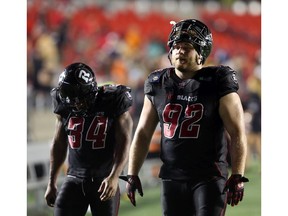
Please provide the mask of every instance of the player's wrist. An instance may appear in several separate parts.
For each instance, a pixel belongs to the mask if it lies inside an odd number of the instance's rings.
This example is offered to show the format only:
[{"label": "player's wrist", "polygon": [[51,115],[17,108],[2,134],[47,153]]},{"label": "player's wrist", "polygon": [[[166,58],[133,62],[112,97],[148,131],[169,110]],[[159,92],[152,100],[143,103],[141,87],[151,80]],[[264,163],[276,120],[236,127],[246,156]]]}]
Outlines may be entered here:
[{"label": "player's wrist", "polygon": [[244,175],[240,174],[232,174],[230,175],[236,178],[240,178]]},{"label": "player's wrist", "polygon": [[127,177],[135,177],[139,175],[130,174],[127,174]]},{"label": "player's wrist", "polygon": [[244,176],[245,175],[239,174],[233,174],[229,177],[234,179],[238,182],[249,182],[249,179]]}]

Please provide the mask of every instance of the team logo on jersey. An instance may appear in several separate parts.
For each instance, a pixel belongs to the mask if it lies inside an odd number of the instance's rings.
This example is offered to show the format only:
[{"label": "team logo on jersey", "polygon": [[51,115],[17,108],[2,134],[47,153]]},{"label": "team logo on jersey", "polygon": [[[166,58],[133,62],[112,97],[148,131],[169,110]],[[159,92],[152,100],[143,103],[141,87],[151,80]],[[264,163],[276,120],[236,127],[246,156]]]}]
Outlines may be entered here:
[{"label": "team logo on jersey", "polygon": [[197,96],[182,95],[177,95],[177,100],[181,100],[191,102],[196,102],[197,100]]},{"label": "team logo on jersey", "polygon": [[105,112],[96,112],[96,116],[105,116]]},{"label": "team logo on jersey", "polygon": [[171,98],[172,100],[174,95],[173,94],[169,92],[168,94],[167,92],[167,96],[166,94],[167,99],[171,100]]},{"label": "team logo on jersey", "polygon": [[154,76],[152,79],[154,81],[156,81],[160,78],[158,76]]}]

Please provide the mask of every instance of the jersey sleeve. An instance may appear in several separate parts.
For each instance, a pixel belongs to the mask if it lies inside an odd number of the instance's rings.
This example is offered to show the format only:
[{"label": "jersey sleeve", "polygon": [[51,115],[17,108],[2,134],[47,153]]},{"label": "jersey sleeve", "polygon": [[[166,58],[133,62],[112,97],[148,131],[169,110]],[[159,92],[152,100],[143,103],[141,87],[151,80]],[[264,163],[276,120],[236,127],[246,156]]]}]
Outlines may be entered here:
[{"label": "jersey sleeve", "polygon": [[153,96],[155,95],[155,91],[154,87],[155,85],[159,85],[161,82],[161,77],[165,72],[165,70],[156,70],[151,73],[145,81],[144,86],[144,93],[148,98],[151,101],[153,101]]},{"label": "jersey sleeve", "polygon": [[152,96],[153,94],[153,88],[151,82],[150,83],[149,78],[145,80],[144,87],[144,93],[147,97],[148,95],[148,98]]},{"label": "jersey sleeve", "polygon": [[228,94],[233,92],[237,92],[239,88],[238,80],[237,79],[237,75],[236,71],[232,69],[228,66],[221,66],[217,72],[217,77],[218,93],[218,97],[220,98]]},{"label": "jersey sleeve", "polygon": [[131,94],[131,88],[128,87],[123,85],[118,85],[116,87],[115,104],[114,102],[115,107],[113,107],[113,110],[114,116],[118,116],[122,114],[127,111],[132,106],[133,102],[133,100]]}]

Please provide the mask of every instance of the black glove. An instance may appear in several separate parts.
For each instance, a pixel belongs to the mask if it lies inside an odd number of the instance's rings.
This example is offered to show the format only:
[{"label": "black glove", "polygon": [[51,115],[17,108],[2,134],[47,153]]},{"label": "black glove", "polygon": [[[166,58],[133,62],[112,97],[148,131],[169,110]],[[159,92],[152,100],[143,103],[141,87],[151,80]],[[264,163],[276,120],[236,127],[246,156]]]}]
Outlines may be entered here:
[{"label": "black glove", "polygon": [[135,206],[136,206],[135,194],[136,188],[141,197],[143,197],[143,192],[141,182],[138,176],[136,175],[128,175],[126,176],[119,176],[119,178],[125,181],[127,181],[126,188],[127,195],[130,200],[131,203]]},{"label": "black glove", "polygon": [[225,185],[224,192],[227,192],[227,203],[231,205],[232,206],[236,205],[240,202],[238,201],[242,201],[244,194],[244,186],[243,182],[249,182],[249,180],[245,177],[239,174],[234,174],[230,176]]}]

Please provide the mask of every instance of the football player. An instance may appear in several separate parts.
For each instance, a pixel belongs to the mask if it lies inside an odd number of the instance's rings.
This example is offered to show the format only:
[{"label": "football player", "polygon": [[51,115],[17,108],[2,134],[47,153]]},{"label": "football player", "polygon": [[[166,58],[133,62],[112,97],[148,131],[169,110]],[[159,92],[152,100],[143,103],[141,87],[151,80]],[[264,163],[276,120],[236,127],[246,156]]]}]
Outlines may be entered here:
[{"label": "football player", "polygon": [[[187,19],[179,22],[172,22],[173,26],[169,36],[168,45],[170,49],[168,57],[173,67],[166,68],[152,72],[146,80],[144,90],[145,94],[144,103],[139,122],[130,148],[127,181],[127,194],[133,205],[136,205],[135,194],[136,189],[143,197],[143,192],[138,173],[146,157],[152,135],[158,123],[160,123],[162,136],[160,157],[163,163],[160,170],[159,176],[162,180],[161,199],[163,216],[191,215],[196,216],[221,216],[225,214],[226,204],[236,205],[242,200],[244,191],[244,182],[249,181],[244,176],[244,172],[246,156],[246,137],[244,124],[243,110],[238,92],[237,72],[227,66],[203,66],[211,51],[213,42],[212,35],[208,27],[200,21],[195,19]],[[226,129],[231,138],[231,154],[232,172],[229,178],[227,158],[228,151],[227,140],[225,134]]]},{"label": "football player", "polygon": [[[66,67],[64,71],[60,74],[58,87],[52,89],[51,94],[53,100],[54,112],[57,116],[55,133],[51,147],[50,176],[45,196],[48,206],[54,207],[54,216],[81,216],[85,215],[89,206],[93,215],[97,215],[114,216],[118,215],[119,202],[120,198],[118,181],[119,177],[127,162],[132,132],[132,120],[128,110],[132,104],[131,89],[122,85],[111,85],[97,86],[95,75],[91,68],[87,65],[80,62],[76,62]],[[64,162],[68,150],[68,168],[67,175],[58,193],[57,189],[57,177],[61,166]]]}]

